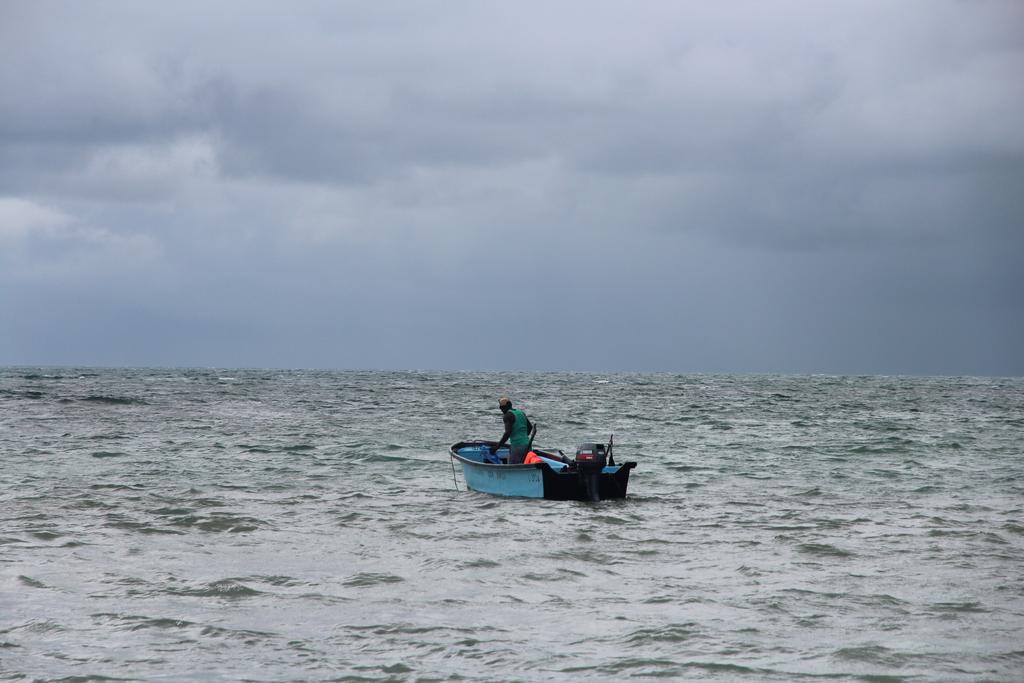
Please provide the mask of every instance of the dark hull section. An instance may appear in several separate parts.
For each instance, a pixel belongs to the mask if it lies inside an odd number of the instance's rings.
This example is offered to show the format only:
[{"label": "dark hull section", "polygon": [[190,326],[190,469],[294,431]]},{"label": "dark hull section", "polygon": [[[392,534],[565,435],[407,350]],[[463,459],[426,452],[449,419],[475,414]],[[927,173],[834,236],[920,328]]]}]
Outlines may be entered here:
[{"label": "dark hull section", "polygon": [[[544,498],[554,500],[573,500],[584,501],[591,500],[580,474],[572,472],[564,473],[558,473],[546,465],[536,465],[541,468],[544,481]],[[625,462],[613,473],[601,473],[599,481],[599,500],[612,499],[620,499],[626,496],[630,472],[636,466],[636,462]]]}]

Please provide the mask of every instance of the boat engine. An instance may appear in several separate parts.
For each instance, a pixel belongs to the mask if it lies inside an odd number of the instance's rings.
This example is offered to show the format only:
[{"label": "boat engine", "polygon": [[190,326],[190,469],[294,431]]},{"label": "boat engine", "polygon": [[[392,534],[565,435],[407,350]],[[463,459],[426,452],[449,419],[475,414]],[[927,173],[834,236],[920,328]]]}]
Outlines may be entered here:
[{"label": "boat engine", "polygon": [[600,480],[602,472],[607,463],[607,452],[604,444],[596,443],[584,443],[577,449],[574,463],[579,474],[587,499],[594,501],[600,500]]}]

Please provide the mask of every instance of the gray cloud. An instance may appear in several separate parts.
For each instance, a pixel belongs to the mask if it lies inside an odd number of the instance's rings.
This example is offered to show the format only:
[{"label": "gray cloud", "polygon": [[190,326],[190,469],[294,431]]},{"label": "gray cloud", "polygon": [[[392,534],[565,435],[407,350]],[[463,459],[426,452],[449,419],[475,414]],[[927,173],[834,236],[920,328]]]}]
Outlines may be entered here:
[{"label": "gray cloud", "polygon": [[5,4],[0,12],[0,265],[0,363],[205,364],[852,372],[1021,373],[1024,369],[1024,306],[1019,302],[1024,236],[1024,90],[1017,75],[1024,66],[1024,10],[1015,2],[734,3],[560,2],[526,10],[502,3],[310,3],[296,9],[273,3],[185,3],[171,7],[115,2]]}]

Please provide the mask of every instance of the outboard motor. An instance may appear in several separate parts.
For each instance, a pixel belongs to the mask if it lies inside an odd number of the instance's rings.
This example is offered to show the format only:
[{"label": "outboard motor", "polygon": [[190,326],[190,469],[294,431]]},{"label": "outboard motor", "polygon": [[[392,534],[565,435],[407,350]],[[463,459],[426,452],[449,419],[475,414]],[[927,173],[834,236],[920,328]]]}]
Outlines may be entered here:
[{"label": "outboard motor", "polygon": [[592,443],[584,443],[576,450],[575,464],[585,491],[586,498],[592,501],[600,501],[600,480],[602,472],[607,462],[607,453],[604,444]]}]

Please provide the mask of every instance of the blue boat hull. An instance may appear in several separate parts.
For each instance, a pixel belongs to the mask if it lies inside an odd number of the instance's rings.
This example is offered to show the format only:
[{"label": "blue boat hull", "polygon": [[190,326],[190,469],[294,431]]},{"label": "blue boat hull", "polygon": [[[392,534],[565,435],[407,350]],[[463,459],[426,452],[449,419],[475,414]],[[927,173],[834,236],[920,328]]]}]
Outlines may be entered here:
[{"label": "blue boat hull", "polygon": [[[552,499],[557,500],[590,500],[579,472],[560,460],[559,455],[535,449],[536,453],[544,459],[541,463],[516,465],[498,464],[487,462],[490,447],[496,442],[486,441],[468,441],[454,444],[450,450],[451,456],[462,464],[465,482],[468,488],[475,491],[502,496]],[[600,499],[625,498],[630,470],[636,466],[635,461],[605,467],[600,476]],[[496,454],[507,459],[509,449],[503,448]]]}]

